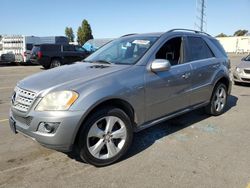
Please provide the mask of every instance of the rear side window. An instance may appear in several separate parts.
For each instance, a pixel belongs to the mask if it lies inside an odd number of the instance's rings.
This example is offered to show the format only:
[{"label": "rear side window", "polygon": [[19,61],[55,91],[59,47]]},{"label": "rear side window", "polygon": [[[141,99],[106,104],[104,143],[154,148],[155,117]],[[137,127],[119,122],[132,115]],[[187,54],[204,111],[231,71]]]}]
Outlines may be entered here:
[{"label": "rear side window", "polygon": [[63,51],[75,51],[75,47],[70,45],[65,45],[67,46],[63,46]]},{"label": "rear side window", "polygon": [[59,45],[42,45],[41,48],[42,51],[61,51],[61,46]]},{"label": "rear side window", "polygon": [[210,40],[217,48],[223,55],[223,56],[227,57],[227,55],[224,49],[218,40],[214,39],[210,39]]},{"label": "rear side window", "polygon": [[192,61],[205,59],[214,57],[214,55],[206,43],[202,38],[198,37],[188,37],[188,42],[189,50],[188,48],[189,53],[188,57],[188,61]]}]

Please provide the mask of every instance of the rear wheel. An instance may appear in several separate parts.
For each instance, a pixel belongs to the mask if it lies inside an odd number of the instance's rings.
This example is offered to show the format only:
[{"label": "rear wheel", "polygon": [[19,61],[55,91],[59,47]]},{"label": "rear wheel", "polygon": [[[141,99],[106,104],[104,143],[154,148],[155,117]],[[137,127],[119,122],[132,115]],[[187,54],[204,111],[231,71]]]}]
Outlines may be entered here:
[{"label": "rear wheel", "polygon": [[206,108],[206,112],[211,115],[217,116],[222,114],[225,110],[226,105],[227,101],[228,94],[227,93],[227,87],[222,83],[218,83],[215,87],[209,104]]},{"label": "rear wheel", "polygon": [[132,142],[133,132],[131,123],[130,119],[125,112],[120,109],[116,108],[109,107],[109,108],[102,109],[94,113],[84,124],[84,128],[80,131],[79,142],[80,156],[82,160],[88,163],[92,164],[96,166],[105,166],[115,162],[119,160],[127,151]]},{"label": "rear wheel", "polygon": [[41,65],[45,68],[43,69],[49,69],[50,67],[50,65]]},{"label": "rear wheel", "polygon": [[51,61],[50,68],[53,68],[61,66],[61,61],[58,59],[54,59]]}]

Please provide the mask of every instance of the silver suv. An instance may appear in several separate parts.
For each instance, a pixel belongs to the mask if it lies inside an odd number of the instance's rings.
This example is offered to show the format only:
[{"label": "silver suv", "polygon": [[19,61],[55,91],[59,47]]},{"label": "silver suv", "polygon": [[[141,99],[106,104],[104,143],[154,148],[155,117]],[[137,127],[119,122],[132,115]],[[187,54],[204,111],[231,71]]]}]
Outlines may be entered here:
[{"label": "silver suv", "polygon": [[76,148],[81,159],[96,166],[103,166],[108,165],[120,159],[126,152],[131,144],[133,133],[171,118],[198,108],[205,107],[208,114],[215,115],[221,115],[225,110],[228,96],[231,90],[231,82],[229,76],[229,60],[224,50],[216,39],[207,34],[196,31],[180,29],[175,29],[164,33],[132,34],[121,37],[107,44],[91,55],[82,62],[64,66],[30,76],[18,82],[13,95],[9,121],[11,128],[15,133],[20,132],[47,147],[64,152],[68,152]]}]

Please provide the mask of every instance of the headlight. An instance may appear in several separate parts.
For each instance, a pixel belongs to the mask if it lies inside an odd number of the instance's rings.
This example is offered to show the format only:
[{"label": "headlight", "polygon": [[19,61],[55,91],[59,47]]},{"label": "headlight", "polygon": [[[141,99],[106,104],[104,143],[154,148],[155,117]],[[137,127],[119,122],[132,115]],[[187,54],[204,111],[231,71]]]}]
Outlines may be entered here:
[{"label": "headlight", "polygon": [[239,73],[242,73],[242,69],[241,69],[238,67],[236,67],[236,71]]},{"label": "headlight", "polygon": [[39,103],[36,108],[37,111],[57,111],[68,110],[71,105],[75,102],[78,97],[78,95],[76,92],[72,91],[61,91],[57,92],[53,92],[46,95]]}]

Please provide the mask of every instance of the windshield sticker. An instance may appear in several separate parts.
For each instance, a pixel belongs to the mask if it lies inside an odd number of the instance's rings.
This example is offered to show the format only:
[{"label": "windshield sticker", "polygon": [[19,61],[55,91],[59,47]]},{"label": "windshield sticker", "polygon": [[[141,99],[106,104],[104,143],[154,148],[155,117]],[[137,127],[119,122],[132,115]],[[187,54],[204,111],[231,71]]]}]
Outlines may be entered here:
[{"label": "windshield sticker", "polygon": [[131,43],[142,45],[147,45],[151,42],[148,40],[135,40]]}]

